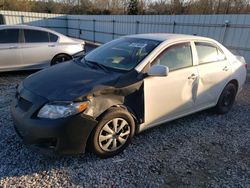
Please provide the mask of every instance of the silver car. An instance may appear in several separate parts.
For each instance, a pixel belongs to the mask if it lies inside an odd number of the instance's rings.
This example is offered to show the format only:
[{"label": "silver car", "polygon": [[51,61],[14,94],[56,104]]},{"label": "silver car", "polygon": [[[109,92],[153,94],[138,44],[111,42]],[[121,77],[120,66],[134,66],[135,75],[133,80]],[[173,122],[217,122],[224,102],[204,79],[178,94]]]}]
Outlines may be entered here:
[{"label": "silver car", "polygon": [[18,134],[26,143],[45,151],[50,151],[62,154],[75,154],[84,153],[86,146],[101,157],[111,157],[123,151],[130,142],[135,133],[139,133],[147,129],[208,108],[213,108],[216,113],[225,114],[232,108],[236,96],[242,89],[246,79],[247,65],[243,57],[237,57],[217,41],[203,37],[173,34],[140,34],[120,38],[96,48],[81,59],[66,63],[35,73],[24,80],[17,89],[16,97],[13,101],[11,109],[15,127]]},{"label": "silver car", "polygon": [[71,59],[73,54],[80,53],[78,52],[84,51],[85,46],[85,42],[81,40],[77,39],[73,39],[63,35],[59,33],[48,29],[38,27],[23,25],[4,25],[0,27],[0,72],[7,71],[17,70],[40,69]]}]

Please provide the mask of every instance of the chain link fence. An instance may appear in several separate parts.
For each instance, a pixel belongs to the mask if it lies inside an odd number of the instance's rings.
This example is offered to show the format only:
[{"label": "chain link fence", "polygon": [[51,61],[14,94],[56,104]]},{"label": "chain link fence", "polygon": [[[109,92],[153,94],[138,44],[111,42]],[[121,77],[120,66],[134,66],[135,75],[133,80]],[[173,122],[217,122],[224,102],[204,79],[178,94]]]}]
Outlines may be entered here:
[{"label": "chain link fence", "polygon": [[133,16],[123,15],[68,15],[56,14],[36,13],[26,12],[4,11],[0,11],[0,23],[9,24],[25,24],[44,27],[52,29],[71,37],[79,38],[96,43],[105,43],[121,36],[142,33],[178,33],[204,36],[212,38],[222,43],[236,54],[244,56],[250,66],[250,15],[137,15]]}]

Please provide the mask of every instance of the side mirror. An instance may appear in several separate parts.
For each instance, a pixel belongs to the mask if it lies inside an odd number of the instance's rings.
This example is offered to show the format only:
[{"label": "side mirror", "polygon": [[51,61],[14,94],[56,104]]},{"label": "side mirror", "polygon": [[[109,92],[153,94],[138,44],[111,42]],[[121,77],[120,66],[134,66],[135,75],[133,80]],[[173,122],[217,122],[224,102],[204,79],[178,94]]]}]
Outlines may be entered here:
[{"label": "side mirror", "polygon": [[147,74],[150,76],[167,76],[169,72],[169,68],[165,66],[161,65],[154,65],[151,67],[150,68]]}]

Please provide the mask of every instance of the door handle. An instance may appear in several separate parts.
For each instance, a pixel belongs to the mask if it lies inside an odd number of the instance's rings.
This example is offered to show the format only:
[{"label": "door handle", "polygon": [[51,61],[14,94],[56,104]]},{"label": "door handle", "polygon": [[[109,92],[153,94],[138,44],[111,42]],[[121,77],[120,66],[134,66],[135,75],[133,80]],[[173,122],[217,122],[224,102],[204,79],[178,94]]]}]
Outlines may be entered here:
[{"label": "door handle", "polygon": [[48,47],[55,47],[55,45],[48,45]]},{"label": "door handle", "polygon": [[196,74],[192,74],[192,75],[187,78],[189,79],[194,80],[198,77],[197,76]]},{"label": "door handle", "polygon": [[226,66],[221,70],[226,71],[228,71],[230,69]]},{"label": "door handle", "polygon": [[10,46],[9,49],[17,49],[19,47],[17,46]]}]

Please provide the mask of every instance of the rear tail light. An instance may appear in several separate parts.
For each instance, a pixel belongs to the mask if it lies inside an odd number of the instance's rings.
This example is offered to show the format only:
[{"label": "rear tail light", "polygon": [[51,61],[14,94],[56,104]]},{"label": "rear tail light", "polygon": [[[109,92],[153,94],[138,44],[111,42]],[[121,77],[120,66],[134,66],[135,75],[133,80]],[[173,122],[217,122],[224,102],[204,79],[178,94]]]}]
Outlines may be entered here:
[{"label": "rear tail light", "polygon": [[245,68],[248,69],[248,65],[249,64],[245,63]]}]

